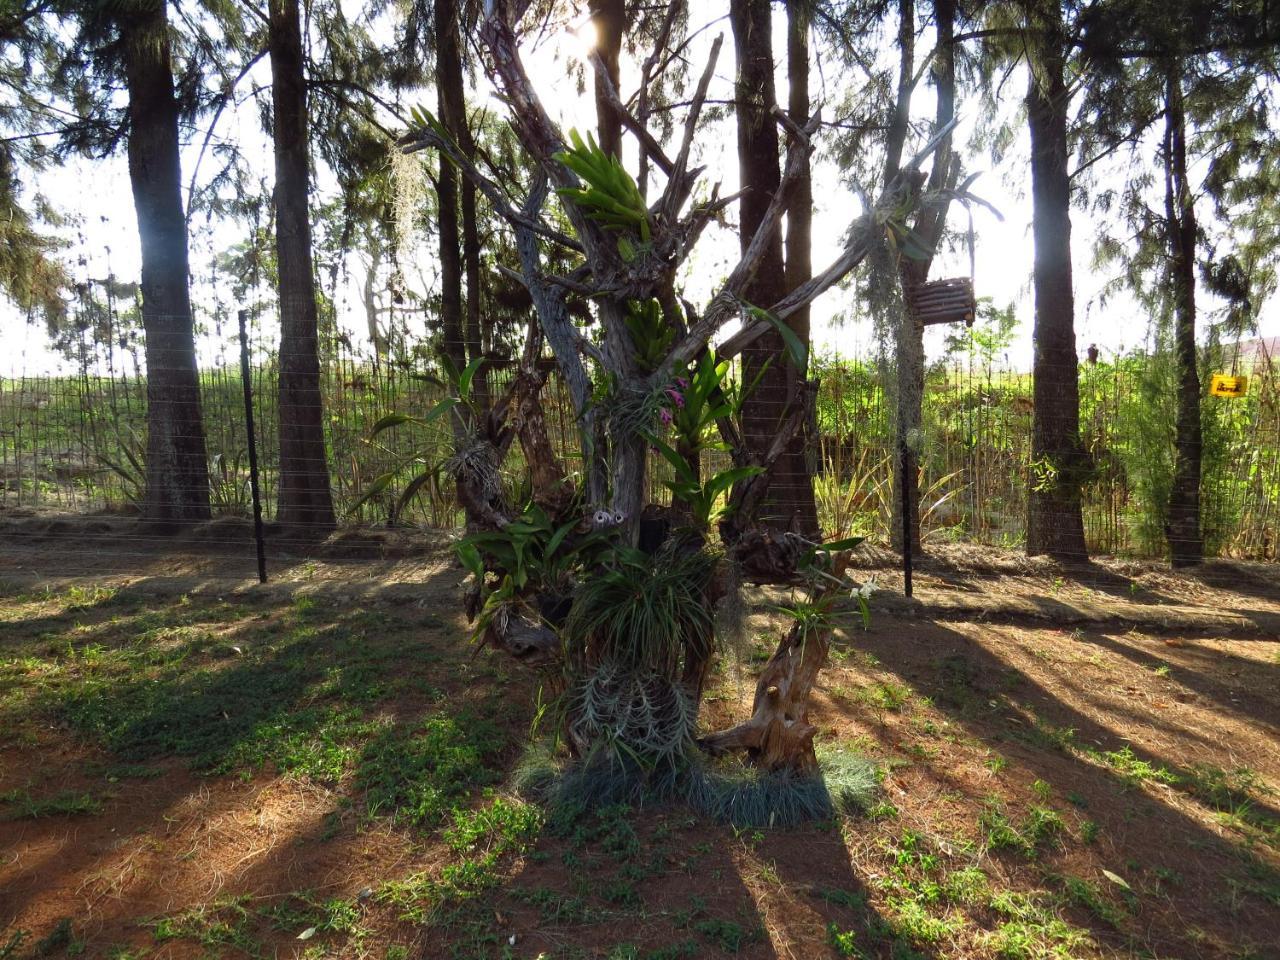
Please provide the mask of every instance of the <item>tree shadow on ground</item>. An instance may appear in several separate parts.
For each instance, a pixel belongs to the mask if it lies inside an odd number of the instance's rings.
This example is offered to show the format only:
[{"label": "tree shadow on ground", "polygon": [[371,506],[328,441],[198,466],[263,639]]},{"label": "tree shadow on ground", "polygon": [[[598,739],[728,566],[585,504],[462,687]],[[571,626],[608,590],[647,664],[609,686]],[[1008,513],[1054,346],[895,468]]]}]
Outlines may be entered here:
[{"label": "tree shadow on ground", "polygon": [[1182,575],[1198,580],[1206,585],[1280,605],[1280,575],[1278,565],[1226,560],[1210,560],[1204,564],[1178,572]]},{"label": "tree shadow on ground", "polygon": [[[1124,738],[1124,732],[1104,724],[1040,683],[986,645],[941,623],[881,620],[870,633],[857,632],[857,648],[873,653],[883,667],[923,694],[961,730],[1061,796],[1070,794],[1096,825],[1121,866],[1130,864],[1132,877],[1146,880],[1154,895],[1142,903],[1147,948],[1179,956],[1188,928],[1207,932],[1220,945],[1280,943],[1280,904],[1275,892],[1277,882],[1272,853],[1260,850],[1261,859],[1204,822],[1213,818],[1192,794],[1169,787],[1144,788],[1135,761],[1152,767],[1178,768],[1180,758],[1160,756]],[[1156,894],[1155,876],[1176,876],[1198,896],[1179,898],[1175,909]],[[927,772],[980,806],[983,801],[975,789],[926,761]],[[1102,942],[1120,943],[1114,926],[1086,914],[1081,918]],[[1123,770],[1099,761],[1089,753],[1112,751],[1127,759]],[[896,749],[897,741],[883,729],[886,749]],[[1054,871],[1054,858],[1045,858],[1043,868]],[[1206,816],[1191,815],[1199,808]]]},{"label": "tree shadow on ground", "polygon": [[[469,888],[468,871],[483,868],[484,852],[460,854],[441,840],[456,811],[490,803],[483,790],[509,779],[535,707],[534,677],[509,678],[501,658],[471,662],[464,632],[415,606],[405,618],[332,597],[221,593],[174,596],[164,578],[50,608],[33,602],[30,618],[5,635],[5,654],[55,664],[60,674],[29,694],[41,745],[9,746],[0,784],[41,796],[64,789],[92,793],[103,805],[100,815],[23,822],[5,831],[0,923],[17,918],[39,938],[64,918],[95,948],[153,949],[162,936],[228,956],[294,950],[298,933],[317,925],[316,943],[340,943],[318,906],[336,897],[365,918],[381,916],[419,956],[501,956],[511,937],[554,956],[570,946],[636,948],[635,956],[811,956],[836,931],[880,936],[886,958],[894,942],[852,867],[837,828],[734,832],[677,806],[641,811],[617,808],[546,826],[514,872]],[[449,869],[466,896],[438,904],[441,879]],[[389,881],[401,883],[399,899],[382,896]],[[426,909],[421,922],[401,918]]]}]

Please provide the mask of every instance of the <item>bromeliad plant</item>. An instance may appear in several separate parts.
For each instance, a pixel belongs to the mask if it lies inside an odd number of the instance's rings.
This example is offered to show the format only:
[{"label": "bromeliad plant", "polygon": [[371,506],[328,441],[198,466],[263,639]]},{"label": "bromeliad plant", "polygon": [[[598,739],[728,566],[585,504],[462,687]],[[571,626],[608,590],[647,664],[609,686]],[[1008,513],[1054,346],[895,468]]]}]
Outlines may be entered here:
[{"label": "bromeliad plant", "polygon": [[593,221],[616,236],[617,251],[624,262],[633,263],[639,254],[652,250],[652,235],[648,209],[635,181],[616,157],[602,150],[590,133],[585,141],[576,129],[567,132],[572,145],[555,154],[554,158],[579,176],[586,185],[557,188],[558,195],[584,210]]}]

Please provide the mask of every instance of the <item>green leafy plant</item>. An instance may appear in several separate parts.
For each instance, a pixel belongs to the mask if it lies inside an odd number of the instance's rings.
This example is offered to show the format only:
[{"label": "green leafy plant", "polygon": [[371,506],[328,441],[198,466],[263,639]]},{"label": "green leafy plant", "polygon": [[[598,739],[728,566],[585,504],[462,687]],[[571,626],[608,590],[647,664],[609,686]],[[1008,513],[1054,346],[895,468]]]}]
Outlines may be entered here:
[{"label": "green leafy plant", "polygon": [[578,519],[556,524],[541,506],[531,504],[524,512],[499,530],[477,532],[466,537],[456,545],[455,552],[465,568],[483,581],[486,565],[500,569],[511,581],[513,589],[519,593],[547,590],[560,592],[570,588],[574,572],[610,545],[615,538],[612,527],[580,533]]},{"label": "green leafy plant", "polygon": [[649,372],[657,369],[672,346],[675,333],[673,326],[664,320],[658,300],[650,299],[643,301],[627,300],[623,319],[636,350],[638,363],[642,370]]},{"label": "green leafy plant", "polygon": [[740,408],[741,394],[733,390],[729,377],[729,362],[717,360],[713,351],[709,350],[687,372],[687,376],[679,376],[665,391],[670,405],[663,410],[663,420],[671,422],[674,447],[650,433],[647,438],[657,453],[672,466],[676,479],[663,481],[675,497],[688,506],[695,528],[705,531],[727,511],[718,503],[735,484],[763,472],[758,466],[736,466],[714,473],[704,481],[700,478],[698,467],[700,454],[706,449],[723,449],[723,445],[710,439],[717,420],[734,416]]},{"label": "green leafy plant", "polygon": [[676,497],[689,506],[695,525],[700,529],[707,529],[726,514],[728,507],[719,505],[719,500],[738,482],[760,474],[763,469],[757,466],[731,467],[713,474],[705,482],[701,481],[684,457],[671,447],[656,437],[650,436],[649,441],[675,471],[676,479],[663,482]]},{"label": "green leafy plant", "polygon": [[146,445],[145,439],[131,427],[126,426],[124,430],[116,430],[115,447],[120,456],[112,457],[100,452],[95,454],[95,458],[99,463],[117,476],[122,481],[122,490],[127,500],[134,506],[141,506],[145,497],[146,483],[146,471],[145,467]]},{"label": "green leafy plant", "polygon": [[587,186],[581,188],[562,188],[557,191],[560,196],[580,206],[596,223],[618,234],[618,251],[624,261],[631,262],[637,257],[636,241],[647,246],[651,241],[651,230],[647,206],[634,180],[616,157],[601,149],[590,133],[585,142],[577,130],[569,130],[571,145],[556,155],[557,159],[581,178]]},{"label": "green leafy plant", "polygon": [[716,560],[704,550],[690,550],[678,541],[669,541],[652,556],[633,548],[619,546],[601,557],[602,567],[576,588],[566,627],[566,639],[575,658],[596,661],[610,661],[626,667],[667,676],[675,676],[681,656],[692,643],[694,656],[708,655],[712,632],[712,615],[705,602],[705,590]]},{"label": "green leafy plant", "polygon": [[[438,443],[431,443],[401,459],[389,470],[374,478],[349,507],[348,514],[355,514],[361,507],[385,495],[397,481],[407,476],[407,480],[390,510],[388,520],[393,523],[425,486],[438,478],[443,449]],[[384,432],[407,425],[423,428],[428,427],[460,405],[475,414],[471,388],[476,374],[484,362],[482,357],[474,359],[461,371],[456,370],[447,356],[440,358],[452,391],[421,416],[395,412],[386,414],[377,420],[370,430],[367,440],[371,443]]]},{"label": "green leafy plant", "polygon": [[210,481],[210,502],[215,512],[222,515],[242,516],[248,513],[251,501],[250,489],[246,463],[247,455],[245,451],[239,450],[229,455],[220,451],[211,458]]}]

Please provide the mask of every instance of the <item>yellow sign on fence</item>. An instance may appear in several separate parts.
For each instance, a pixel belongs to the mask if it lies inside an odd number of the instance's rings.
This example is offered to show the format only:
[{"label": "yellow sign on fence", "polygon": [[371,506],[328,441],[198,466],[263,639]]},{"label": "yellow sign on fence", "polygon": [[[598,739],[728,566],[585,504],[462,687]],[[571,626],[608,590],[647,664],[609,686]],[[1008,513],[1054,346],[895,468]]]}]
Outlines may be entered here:
[{"label": "yellow sign on fence", "polygon": [[1247,392],[1248,377],[1244,375],[1229,375],[1216,373],[1211,376],[1210,395],[1219,397],[1236,398],[1245,396]]}]

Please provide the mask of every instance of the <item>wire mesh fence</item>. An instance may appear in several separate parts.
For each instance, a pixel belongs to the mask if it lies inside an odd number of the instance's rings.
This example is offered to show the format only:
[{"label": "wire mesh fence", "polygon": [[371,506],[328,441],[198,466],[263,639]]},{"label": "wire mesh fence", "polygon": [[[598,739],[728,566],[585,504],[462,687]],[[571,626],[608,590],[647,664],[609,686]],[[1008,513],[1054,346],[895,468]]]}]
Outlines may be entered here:
[{"label": "wire mesh fence", "polygon": [[[139,358],[105,357],[97,351],[83,355],[73,374],[0,376],[0,507],[85,515],[139,513],[148,494],[146,479],[148,383]],[[362,353],[345,336],[322,337],[318,396],[326,442],[324,462],[339,523],[355,526],[402,524],[448,529],[462,524],[455,490],[439,467],[451,455],[454,441],[447,418],[374,433],[375,424],[389,413],[425,414],[448,390],[433,362],[422,356],[393,359]],[[920,518],[925,542],[974,542],[1016,548],[1025,541],[1029,490],[1041,480],[1032,461],[1032,377],[986,356],[961,354],[930,365],[925,378],[921,436],[915,439],[921,476]],[[1080,435],[1089,463],[1082,501],[1087,541],[1093,553],[1157,557],[1166,553],[1164,519],[1174,470],[1174,372],[1168,357],[1137,352],[1080,366]],[[874,542],[888,542],[895,486],[896,438],[891,364],[869,354],[814,356],[813,373],[820,381],[815,432],[808,449],[820,522],[828,537],[867,536]],[[1204,398],[1201,503],[1207,553],[1238,558],[1275,560],[1280,532],[1280,380],[1274,359],[1251,359],[1249,391],[1240,399]],[[248,447],[238,352],[232,348],[198,371],[199,395],[213,516],[246,518],[250,512]],[[252,350],[250,371],[265,516],[275,518],[280,476],[280,353],[260,343]],[[571,474],[582,468],[575,418],[567,391],[553,374],[542,393],[550,441]],[[489,394],[499,396],[514,372],[514,364],[497,362],[484,371]],[[666,501],[664,463],[650,458],[650,499]],[[415,494],[402,511],[396,509],[405,485],[420,475]],[[514,485],[523,472],[517,444],[507,464]],[[710,450],[708,468],[720,469],[725,454]],[[1205,371],[1222,362],[1221,355],[1205,354]]]}]

